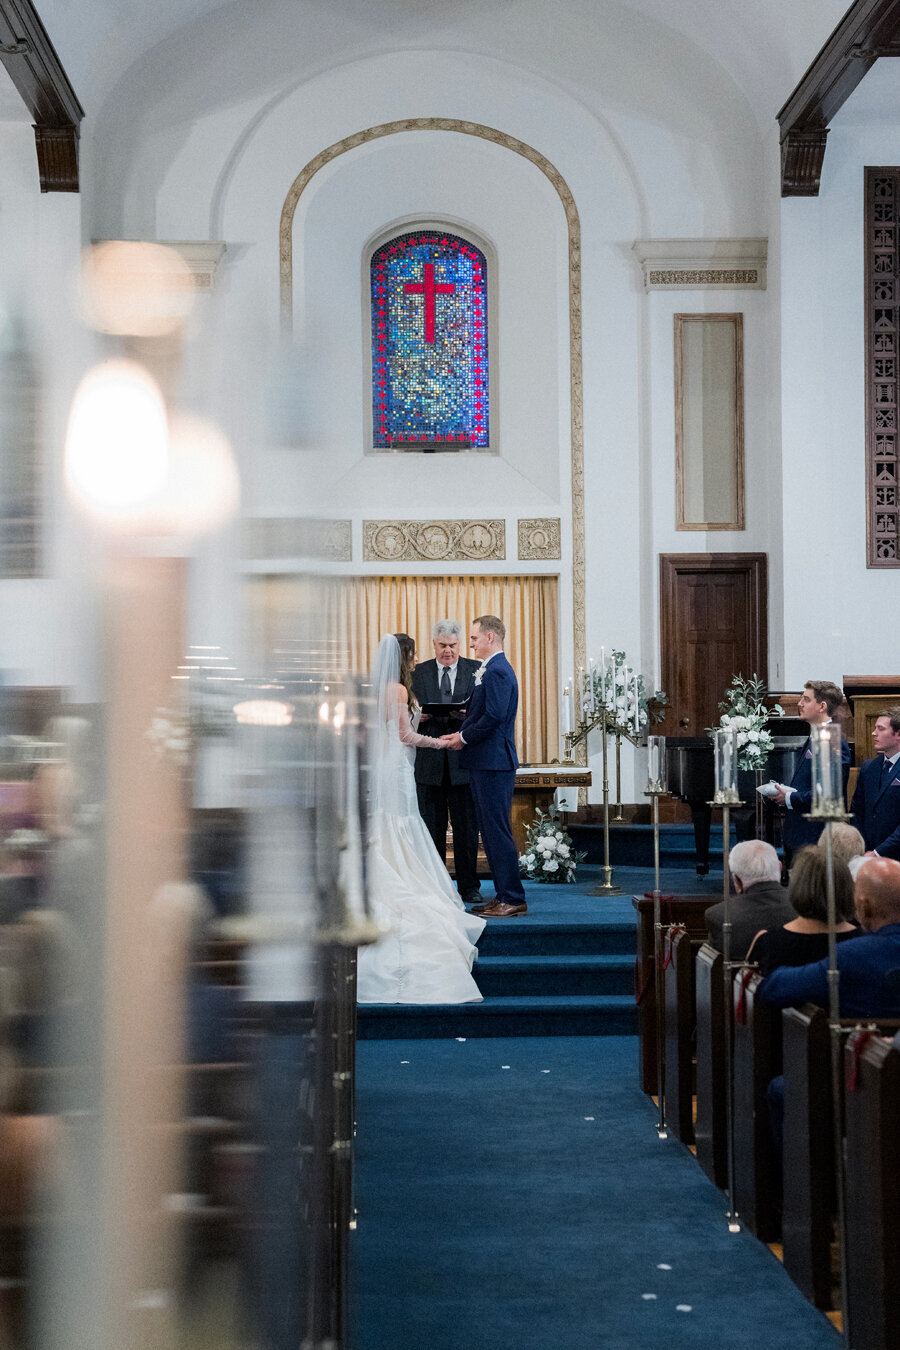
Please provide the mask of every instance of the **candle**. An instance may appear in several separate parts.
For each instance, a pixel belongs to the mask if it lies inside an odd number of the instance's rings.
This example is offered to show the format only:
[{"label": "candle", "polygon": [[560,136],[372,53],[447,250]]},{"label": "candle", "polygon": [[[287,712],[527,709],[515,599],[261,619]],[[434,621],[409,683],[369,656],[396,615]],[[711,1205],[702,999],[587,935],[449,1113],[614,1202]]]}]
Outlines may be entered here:
[{"label": "candle", "polygon": [[605,652],[605,648],[601,645],[600,656],[600,694],[601,702],[604,706],[606,702],[606,682],[607,666]]},{"label": "candle", "polygon": [[637,672],[633,671],[633,678],[634,708],[634,726],[635,734],[638,735],[640,728],[640,714],[639,705],[638,682]]},{"label": "candle", "polygon": [[588,678],[588,709],[592,720],[595,715],[596,708],[594,659],[589,657]]},{"label": "candle", "polygon": [[584,667],[580,665],[578,673],[578,700],[579,722],[584,721],[585,697],[585,688]]},{"label": "candle", "polygon": [[574,675],[570,675],[568,681],[569,719],[570,730],[574,732],[575,720],[575,688]]},{"label": "candle", "polygon": [[563,687],[563,701],[562,714],[563,730],[564,734],[571,734],[572,730],[570,695],[569,685]]}]

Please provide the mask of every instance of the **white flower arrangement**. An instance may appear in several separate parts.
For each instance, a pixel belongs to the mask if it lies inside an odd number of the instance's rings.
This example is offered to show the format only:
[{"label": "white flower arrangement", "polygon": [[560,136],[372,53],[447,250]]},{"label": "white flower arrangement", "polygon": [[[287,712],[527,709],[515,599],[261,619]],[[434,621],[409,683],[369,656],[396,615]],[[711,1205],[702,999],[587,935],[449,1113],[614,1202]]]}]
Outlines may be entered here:
[{"label": "white flower arrangement", "polygon": [[[605,708],[610,717],[610,730],[617,726],[628,732],[634,732],[635,716],[635,670],[628,662],[624,651],[614,650],[605,673],[605,679],[601,679],[601,670],[597,667],[592,668],[593,699],[591,695],[591,681],[586,681],[583,713],[597,715]],[[642,674],[637,674],[636,679],[639,729],[649,727],[652,722],[661,722],[665,715],[663,710],[669,701],[664,690],[649,691]],[[651,711],[651,703],[656,705]]]},{"label": "white flower arrangement", "polygon": [[[723,699],[718,706],[721,713],[720,727],[734,727],[738,754],[738,768],[742,770],[766,770],[768,755],[774,743],[765,725],[769,717],[783,715],[783,709],[776,703],[770,711],[765,704],[766,689],[761,680],[754,674],[750,679],[745,679],[740,675],[735,676]],[[716,728],[706,728],[711,735]]]},{"label": "white flower arrangement", "polygon": [[526,829],[527,847],[518,860],[520,873],[525,879],[544,882],[571,882],[575,880],[576,865],[586,857],[586,853],[575,851],[571,837],[560,825],[558,808],[553,803],[548,814],[538,810],[534,820]]}]

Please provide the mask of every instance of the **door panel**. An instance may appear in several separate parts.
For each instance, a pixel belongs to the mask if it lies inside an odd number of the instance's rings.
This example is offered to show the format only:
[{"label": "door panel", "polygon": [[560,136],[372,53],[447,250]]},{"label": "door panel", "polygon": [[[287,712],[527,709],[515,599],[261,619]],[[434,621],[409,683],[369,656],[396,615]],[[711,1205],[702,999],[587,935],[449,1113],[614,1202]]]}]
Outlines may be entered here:
[{"label": "door panel", "polygon": [[758,675],[767,682],[766,554],[692,554],[660,555],[660,603],[662,682],[671,702],[662,728],[667,736],[704,736],[705,729],[719,720],[718,704],[735,674]]}]

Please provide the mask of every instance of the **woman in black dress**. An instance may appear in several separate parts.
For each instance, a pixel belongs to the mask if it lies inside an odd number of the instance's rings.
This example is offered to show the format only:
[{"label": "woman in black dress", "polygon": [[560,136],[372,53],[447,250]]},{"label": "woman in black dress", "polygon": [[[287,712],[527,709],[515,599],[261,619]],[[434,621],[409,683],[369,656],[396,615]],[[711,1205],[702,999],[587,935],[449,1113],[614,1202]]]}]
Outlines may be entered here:
[{"label": "woman in black dress", "polygon": [[[795,854],[790,874],[788,897],[798,917],[779,928],[764,930],[757,934],[747,954],[747,960],[757,963],[762,974],[767,975],[779,966],[800,966],[821,960],[828,955],[828,921],[826,899],[826,880],[827,862],[824,850],[809,845]],[[860,931],[851,921],[853,914],[853,881],[846,863],[839,859],[834,859],[834,872],[836,924],[833,930],[838,943],[857,935]]]}]

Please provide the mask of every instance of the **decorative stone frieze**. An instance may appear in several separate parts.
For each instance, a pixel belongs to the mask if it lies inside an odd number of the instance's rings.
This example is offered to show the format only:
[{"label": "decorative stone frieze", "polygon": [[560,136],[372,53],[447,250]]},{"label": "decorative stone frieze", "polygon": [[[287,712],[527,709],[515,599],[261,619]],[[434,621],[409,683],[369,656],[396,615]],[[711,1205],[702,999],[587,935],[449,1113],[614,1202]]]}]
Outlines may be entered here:
[{"label": "decorative stone frieze", "polygon": [[767,238],[739,238],[734,239],[665,239],[636,241],[632,247],[641,268],[645,290],[700,289],[766,289]]},{"label": "decorative stone frieze", "polygon": [[518,560],[528,561],[561,560],[561,518],[531,518],[518,520]]},{"label": "decorative stone frieze", "polygon": [[493,519],[472,520],[435,520],[419,521],[385,520],[363,522],[363,561],[399,562],[404,561],[465,561],[502,560],[506,558],[505,521]]}]

